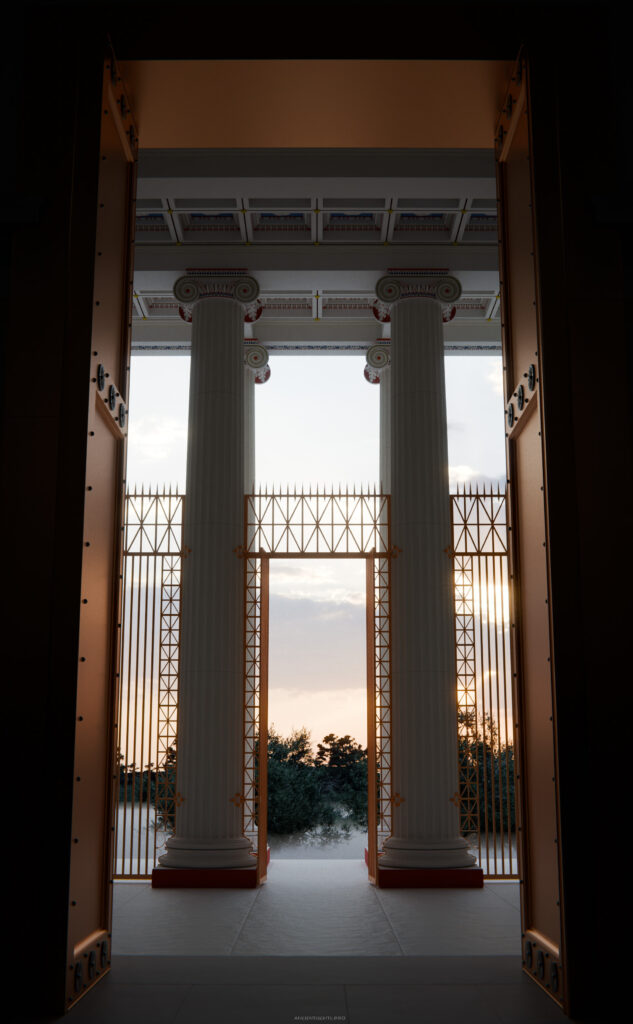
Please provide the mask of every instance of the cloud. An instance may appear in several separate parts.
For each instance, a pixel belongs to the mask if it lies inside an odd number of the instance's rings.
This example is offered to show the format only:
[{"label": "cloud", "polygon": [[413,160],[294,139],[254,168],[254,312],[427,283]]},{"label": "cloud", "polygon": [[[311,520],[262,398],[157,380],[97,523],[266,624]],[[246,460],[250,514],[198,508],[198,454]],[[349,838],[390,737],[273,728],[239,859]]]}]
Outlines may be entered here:
[{"label": "cloud", "polygon": [[333,600],[322,594],[318,599],[291,595],[283,595],[276,593],[270,593],[270,617],[289,626],[300,628],[313,629],[321,622],[336,622],[356,629],[356,623],[362,623],[364,628],[365,619],[364,606],[365,602],[364,595],[357,601]]},{"label": "cloud", "polygon": [[184,422],[176,417],[153,414],[147,414],[133,421],[130,416],[130,435],[136,461],[141,461],[158,463],[163,461],[179,447],[186,443],[187,433],[187,428]]},{"label": "cloud", "polygon": [[480,475],[478,470],[468,465],[454,465],[449,467],[449,484],[452,491],[458,484],[461,485],[473,483]]},{"label": "cloud", "polygon": [[331,693],[364,685],[367,671],[366,622],[364,606],[321,601],[299,600],[271,595],[270,606],[269,664],[270,684],[292,690],[308,692],[321,691]]},{"label": "cloud", "polygon": [[496,476],[492,477],[479,471],[479,470],[468,465],[455,465],[449,467],[449,484],[451,492],[455,491],[457,487],[470,486],[481,488],[485,486],[487,488],[500,486],[502,490],[505,488],[505,474],[500,474]]},{"label": "cloud", "polygon": [[[280,560],[271,564],[270,585],[271,600],[274,595],[280,598],[319,604],[365,606],[365,565],[359,560],[313,560],[307,559],[290,563]],[[319,614],[316,607],[311,614]]]},{"label": "cloud", "polygon": [[335,690],[326,690],[315,688],[310,691],[295,688],[271,685],[269,701],[269,722],[281,736],[288,736],[295,729],[305,727],[310,731],[313,748],[328,734],[332,732],[340,736],[349,734],[364,746],[366,745],[367,713],[367,696],[365,687],[342,687]]},{"label": "cloud", "polygon": [[503,396],[503,370],[502,361],[500,360],[495,360],[487,375],[487,379],[491,384],[493,393],[498,395]]}]

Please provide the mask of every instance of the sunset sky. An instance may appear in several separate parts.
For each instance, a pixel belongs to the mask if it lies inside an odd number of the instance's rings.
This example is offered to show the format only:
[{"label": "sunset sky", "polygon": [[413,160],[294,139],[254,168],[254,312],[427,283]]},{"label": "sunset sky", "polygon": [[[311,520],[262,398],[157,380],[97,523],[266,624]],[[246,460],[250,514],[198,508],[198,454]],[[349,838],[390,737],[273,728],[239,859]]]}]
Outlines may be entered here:
[{"label": "sunset sky", "polygon": [[[326,733],[349,734],[366,744],[365,594],[363,560],[272,560],[270,576],[270,721],[283,736],[305,724],[316,744]],[[256,388],[257,474],[259,484],[370,485],[378,484],[378,439],[379,387],[365,382],[363,356],[272,356],[270,381]],[[176,356],[142,356],[132,359],[127,480],[130,486],[171,484],[185,490],[189,357]],[[452,490],[459,483],[505,481],[504,420],[500,357],[450,355],[446,359],[449,467]]]}]

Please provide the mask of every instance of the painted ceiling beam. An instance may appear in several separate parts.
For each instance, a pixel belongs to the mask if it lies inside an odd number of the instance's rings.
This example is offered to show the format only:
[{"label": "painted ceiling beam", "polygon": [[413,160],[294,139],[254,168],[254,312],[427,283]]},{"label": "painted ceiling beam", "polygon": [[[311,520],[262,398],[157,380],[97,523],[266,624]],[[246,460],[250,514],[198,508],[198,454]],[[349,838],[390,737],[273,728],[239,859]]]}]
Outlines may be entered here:
[{"label": "painted ceiling beam", "polygon": [[384,274],[391,268],[447,268],[450,273],[457,271],[496,271],[498,267],[497,245],[464,244],[460,245],[336,244],[313,244],[309,243],[299,244],[208,244],[137,244],[135,250],[135,271],[172,271],[176,274],[192,267],[208,268],[248,267],[250,274],[263,270],[323,270],[342,271],[369,270]]}]

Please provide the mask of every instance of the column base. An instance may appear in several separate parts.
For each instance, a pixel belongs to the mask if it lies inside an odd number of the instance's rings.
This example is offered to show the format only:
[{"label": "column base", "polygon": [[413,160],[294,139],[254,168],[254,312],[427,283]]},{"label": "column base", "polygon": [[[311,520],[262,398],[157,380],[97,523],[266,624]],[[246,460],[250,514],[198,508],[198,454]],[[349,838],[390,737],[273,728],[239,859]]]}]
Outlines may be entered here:
[{"label": "column base", "polygon": [[250,840],[244,837],[225,839],[197,839],[173,835],[166,842],[166,853],[159,858],[159,864],[164,868],[193,870],[202,869],[207,870],[252,868],[254,853]]},{"label": "column base", "polygon": [[376,885],[381,888],[482,888],[484,884],[484,874],[482,869],[478,867],[454,868],[398,868],[382,867],[378,864],[377,870]]},{"label": "column base", "polygon": [[[479,867],[445,868],[397,868],[381,867],[380,862],[381,854],[379,854],[375,883],[377,887],[388,888],[482,888],[484,884],[484,871]],[[365,864],[369,866],[369,853],[366,847],[364,853]]]},{"label": "column base", "polygon": [[251,867],[231,868],[173,868],[160,866],[153,868],[151,883],[152,888],[256,888],[258,883],[256,865]]},{"label": "column base", "polygon": [[467,841],[462,837],[458,836],[452,839],[403,838],[393,836],[385,840],[380,858],[381,867],[399,869],[467,869],[476,867],[476,857],[470,853]]}]

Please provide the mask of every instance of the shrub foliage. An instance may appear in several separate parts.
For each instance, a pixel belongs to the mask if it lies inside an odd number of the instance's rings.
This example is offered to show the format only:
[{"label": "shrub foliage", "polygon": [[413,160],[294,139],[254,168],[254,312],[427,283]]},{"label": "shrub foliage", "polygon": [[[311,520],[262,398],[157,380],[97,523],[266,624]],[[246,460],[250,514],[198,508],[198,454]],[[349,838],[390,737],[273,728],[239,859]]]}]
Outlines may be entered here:
[{"label": "shrub foliage", "polygon": [[268,831],[273,834],[290,834],[304,832],[321,827],[331,827],[346,823],[350,825],[367,826],[367,751],[348,735],[341,738],[329,733],[318,746],[316,757],[312,752],[309,732],[304,728],[293,732],[289,738],[283,738],[271,728],[268,740]]},{"label": "shrub foliage", "polygon": [[[367,751],[349,735],[339,737],[332,733],[325,736],[313,755],[309,731],[305,727],[284,738],[271,728],[268,734],[268,829],[271,834],[289,834],[307,832],[314,829],[367,826]],[[466,797],[466,789],[463,780],[469,769],[477,768],[480,831],[515,831],[515,771],[513,746],[500,744],[496,725],[487,715],[476,729],[471,722],[470,739],[459,737],[459,758],[462,771],[461,792]],[[134,764],[119,766],[119,801],[157,803],[157,781],[161,782],[162,797],[157,808],[157,827],[173,832],[175,822],[176,750],[171,747],[163,765],[157,768],[151,763],[141,770]]]}]

